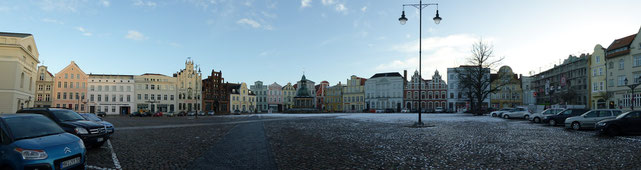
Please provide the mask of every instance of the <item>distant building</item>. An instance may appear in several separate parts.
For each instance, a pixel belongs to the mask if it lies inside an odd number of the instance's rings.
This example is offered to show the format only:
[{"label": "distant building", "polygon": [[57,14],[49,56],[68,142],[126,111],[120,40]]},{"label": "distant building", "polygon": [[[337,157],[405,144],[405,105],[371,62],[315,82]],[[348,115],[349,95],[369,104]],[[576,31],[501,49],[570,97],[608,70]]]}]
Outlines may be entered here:
[{"label": "distant building", "polygon": [[3,58],[0,62],[0,90],[0,113],[14,113],[22,108],[33,107],[35,102],[35,90],[37,75],[37,66],[39,62],[39,53],[37,49],[33,35],[29,34],[0,32],[0,54]]},{"label": "distant building", "polygon": [[613,101],[611,108],[608,103],[610,103],[609,98],[611,97],[607,92],[607,82],[606,84],[607,76],[607,67],[605,56],[605,49],[598,43],[594,48],[592,55],[589,55],[590,59],[588,60],[590,64],[589,71],[590,76],[589,91],[589,102],[590,108],[595,109],[604,109],[609,108],[614,109],[614,103]]},{"label": "distant building", "polygon": [[359,77],[352,75],[346,82],[347,85],[344,87],[343,94],[343,112],[361,112],[366,109],[365,98],[365,83],[367,79]]},{"label": "distant building", "polygon": [[440,75],[438,71],[435,72],[431,80],[420,80],[419,72],[415,71],[410,80],[404,87],[404,99],[405,103],[404,108],[413,111],[411,112],[418,111],[419,107],[419,99],[421,104],[420,106],[422,110],[429,111],[434,111],[438,106],[444,109],[447,108],[447,85],[444,80],[442,80]]},{"label": "distant building", "polygon": [[264,86],[262,81],[257,81],[253,83],[255,84],[250,86],[250,90],[254,92],[256,96],[257,102],[257,106],[256,111],[259,112],[267,112],[268,110],[268,106],[267,95],[268,89],[266,85],[265,84]]},{"label": "distant building", "polygon": [[325,106],[325,111],[332,112],[344,112],[344,100],[345,96],[344,95],[344,91],[346,90],[346,86],[342,84],[340,81],[337,85],[333,86],[327,88],[325,99],[326,107]]},{"label": "distant building", "polygon": [[303,74],[303,79],[302,79],[299,81],[297,83],[294,87],[296,88],[298,94],[299,89],[303,88],[301,84],[305,84],[306,87],[305,88],[308,92],[308,93],[313,99],[311,100],[313,100],[312,104],[314,108],[317,108],[316,97],[317,97],[316,92],[315,86],[315,82],[310,80],[306,79],[304,75]]},{"label": "distant building", "polygon": [[560,65],[556,65],[552,68],[537,74],[533,76],[535,79],[533,84],[534,88],[537,92],[537,104],[542,105],[555,105],[559,104],[564,105],[583,105],[588,107],[588,59],[589,54],[583,54],[579,57],[571,55],[566,59]]},{"label": "distant building", "polygon": [[326,91],[329,85],[329,82],[327,81],[322,81],[320,84],[315,86],[316,96],[316,108],[319,110],[323,110],[324,106],[325,107],[324,103],[324,99],[326,95]]},{"label": "distant building", "polygon": [[523,105],[522,95],[523,96],[522,82],[519,75],[515,74],[509,66],[502,66],[496,74],[490,74],[491,88],[499,88],[491,94],[490,100],[492,108],[510,108]]},{"label": "distant building", "polygon": [[284,111],[288,110],[293,108],[294,104],[294,98],[296,95],[296,89],[291,83],[287,83],[287,85],[283,86],[282,90],[283,96],[283,103]]},{"label": "distant building", "polygon": [[269,110],[273,112],[279,112],[283,111],[283,87],[278,84],[275,81],[274,83],[268,86],[268,94],[267,98],[268,100]]},{"label": "distant building", "polygon": [[[119,75],[97,74],[89,74],[88,87],[88,103],[90,113],[103,112],[109,115],[125,115],[135,111],[136,106],[135,97],[135,80],[133,75]],[[157,100],[162,100],[162,96],[157,96]],[[155,87],[151,89],[161,88],[159,85]]]},{"label": "distant building", "polygon": [[87,99],[86,101],[87,87],[88,75],[83,72],[77,64],[72,60],[71,63],[66,67],[59,72],[55,74],[54,83],[54,93],[55,97],[52,103],[55,107],[72,109],[77,112],[87,112],[88,110],[86,107]]},{"label": "distant building", "polygon": [[534,78],[530,76],[531,77],[525,76],[521,76],[521,81],[522,83],[521,88],[522,86],[523,95],[522,99],[523,105],[536,105],[536,100],[535,95],[536,91],[533,89],[532,84],[534,80]]},{"label": "distant building", "polygon": [[228,105],[230,100],[228,99],[229,94],[226,89],[224,79],[222,76],[222,71],[217,72],[212,69],[211,75],[206,78],[202,80],[202,88],[203,106],[202,110],[207,112],[212,111],[216,113],[228,113]]},{"label": "distant building", "polygon": [[388,73],[378,73],[374,75],[369,79],[365,83],[365,101],[367,105],[366,109],[391,109],[399,113],[403,106],[403,92],[406,79],[397,72],[390,72]]},{"label": "distant building", "polygon": [[232,90],[230,94],[230,98],[231,112],[234,113],[251,113],[255,112],[256,106],[256,96],[252,91],[247,88],[247,84],[246,83],[242,83],[237,87],[239,88],[232,88]]},{"label": "distant building", "polygon": [[[463,65],[453,68],[448,68],[447,71],[449,84],[448,82],[448,89],[447,91],[449,94],[447,101],[449,102],[447,107],[449,111],[459,112],[466,111],[471,109],[470,98],[468,95],[469,89],[461,88],[461,77],[465,77],[466,69],[477,67],[478,66],[471,66]],[[483,68],[483,81],[490,82],[490,68]],[[484,99],[482,103],[481,102],[482,107],[490,107],[490,101],[491,95],[488,95],[488,97]],[[485,90],[489,91],[490,87]]]},{"label": "distant building", "polygon": [[195,67],[193,60],[189,59],[185,63],[185,68],[180,70],[179,72],[172,74],[176,79],[177,86],[178,102],[178,112],[183,111],[187,112],[196,111],[201,111],[202,99],[201,97],[202,93],[202,88],[201,84],[202,82],[202,78],[201,71]]},{"label": "distant building", "polygon": [[[641,83],[641,29],[638,30],[640,31],[635,34],[614,40],[608,47],[605,52],[607,64],[607,92],[613,94],[608,105],[619,109],[630,110],[632,105],[637,108],[641,107],[641,90],[636,89],[634,95],[631,94],[631,90],[627,85]],[[629,81],[626,83],[626,79]]]},{"label": "distant building", "polygon": [[155,112],[159,111],[164,112],[179,113],[178,107],[178,103],[177,82],[177,78],[159,74],[150,73],[146,73],[146,74],[134,76],[134,85],[135,89],[134,93],[136,106],[134,111],[144,111]]},{"label": "distant building", "polygon": [[[297,85],[296,95],[294,98],[294,108],[295,110],[304,111],[311,111],[316,110],[315,106],[315,102],[314,98],[315,98],[314,90],[314,86],[312,81],[306,79],[305,75],[303,75],[300,81],[299,81]],[[312,84],[307,84],[310,83]]]},{"label": "distant building", "polygon": [[36,90],[35,107],[50,107],[52,106],[53,96],[54,76],[47,70],[47,66],[42,66],[42,65],[38,67],[38,71],[37,75],[38,77],[36,81]]}]

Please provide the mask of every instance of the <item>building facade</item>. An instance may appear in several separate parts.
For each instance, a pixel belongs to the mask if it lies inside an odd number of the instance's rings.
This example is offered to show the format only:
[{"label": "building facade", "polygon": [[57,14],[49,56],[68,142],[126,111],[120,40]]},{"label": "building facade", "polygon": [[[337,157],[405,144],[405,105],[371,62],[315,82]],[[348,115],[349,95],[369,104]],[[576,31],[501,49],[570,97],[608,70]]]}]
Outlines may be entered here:
[{"label": "building facade", "polygon": [[[458,112],[462,112],[471,109],[470,98],[467,93],[470,91],[461,87],[461,82],[463,81],[459,78],[466,77],[466,70],[477,66],[468,66],[462,65],[454,68],[447,68],[448,80],[449,81],[448,86],[447,93],[449,93],[447,101],[448,103],[447,107],[448,111]],[[490,81],[490,68],[483,68],[483,81]],[[483,100],[482,107],[490,107],[490,101],[491,95],[487,95],[489,96]],[[485,90],[489,91],[490,89],[489,87]]]},{"label": "building facade", "polygon": [[326,95],[326,91],[329,86],[329,82],[327,81],[321,81],[321,83],[320,84],[315,86],[316,96],[316,108],[319,110],[324,110],[325,105],[324,99]]},{"label": "building facade", "polygon": [[609,101],[607,90],[607,82],[606,84],[607,76],[607,71],[605,55],[605,49],[598,43],[594,48],[593,52],[589,59],[590,65],[590,77],[589,102],[590,108],[595,109],[602,109],[611,108],[608,105]]},{"label": "building facade", "polygon": [[365,83],[367,79],[359,77],[353,75],[347,80],[347,84],[343,91],[343,112],[362,112],[366,109],[365,100]]},{"label": "building facade", "polygon": [[39,55],[34,38],[31,34],[11,33],[0,32],[0,80],[2,80],[0,83],[0,100],[0,113],[14,113],[22,108],[33,107],[35,102],[35,90],[37,75],[37,66],[39,63]]},{"label": "building facade", "polygon": [[51,74],[48,70],[47,66],[41,66],[38,66],[37,78],[36,83],[35,107],[42,107],[47,108],[52,106],[54,78],[53,74]]},{"label": "building facade", "polygon": [[178,113],[177,107],[178,103],[176,81],[177,83],[176,77],[172,77],[160,74],[146,73],[146,74],[134,76],[134,86],[135,88],[134,93],[135,99],[133,99],[136,105],[134,111],[148,111],[154,113],[159,111],[164,112]]},{"label": "building facade", "polygon": [[294,104],[293,109],[300,111],[309,111],[316,110],[315,103],[315,94],[312,92],[315,92],[314,87],[313,81],[307,80],[304,74],[299,82],[298,80],[298,82],[296,91],[296,95],[294,98]]},{"label": "building facade", "polygon": [[265,84],[264,86],[262,81],[257,81],[253,83],[255,84],[250,86],[250,90],[255,93],[257,101],[257,106],[256,111],[259,112],[267,112],[268,110],[268,106],[267,97],[268,89],[266,85]]},{"label": "building facade", "polygon": [[536,101],[535,94],[536,91],[532,88],[532,84],[534,80],[534,77],[528,76],[521,76],[521,82],[522,82],[521,86],[523,91],[523,95],[522,99],[523,105],[536,105]]},{"label": "building facade", "polygon": [[317,108],[316,98],[317,94],[316,96],[315,82],[310,80],[306,79],[305,75],[303,75],[301,80],[297,82],[298,83],[294,86],[296,89],[297,93],[299,93],[300,89],[304,87],[308,92],[307,94],[309,94],[312,98],[312,102],[313,108]]},{"label": "building facade", "polygon": [[255,112],[256,106],[256,96],[252,91],[248,89],[246,83],[242,83],[236,88],[232,89],[231,93],[230,94],[230,103],[232,111],[232,113],[251,113]]},{"label": "building facade", "polygon": [[325,99],[325,103],[326,107],[325,107],[324,111],[333,112],[344,112],[344,96],[344,91],[346,90],[346,86],[342,84],[340,81],[337,85],[333,86],[327,88]]},{"label": "building facade", "polygon": [[373,109],[390,109],[399,112],[403,107],[403,94],[405,81],[405,78],[396,72],[390,72],[388,73],[378,73],[374,75],[369,79],[365,83],[365,100],[368,110]]},{"label": "building facade", "polygon": [[523,96],[522,82],[519,75],[515,74],[509,66],[502,66],[496,74],[490,74],[491,88],[496,88],[497,90],[491,94],[491,107],[500,109],[505,108],[511,108],[523,105]]},{"label": "building facade", "polygon": [[269,110],[271,112],[282,112],[283,110],[283,87],[275,82],[274,83],[268,86],[268,97],[267,95]]},{"label": "building facade", "polygon": [[229,97],[228,99],[229,94],[225,87],[226,85],[222,76],[222,71],[217,72],[212,69],[212,74],[202,81],[202,89],[203,105],[202,110],[208,112],[213,111],[216,113],[228,113]]},{"label": "building facade", "polygon": [[83,71],[80,68],[73,60],[71,63],[59,72],[55,74],[54,83],[54,93],[55,97],[52,103],[55,107],[71,109],[77,112],[88,112],[86,96],[87,92],[87,87],[88,75]]},{"label": "building facade", "polygon": [[589,58],[587,54],[583,54],[578,57],[571,55],[566,59],[560,65],[556,65],[552,68],[535,75],[534,74],[535,79],[533,84],[534,88],[537,92],[537,104],[542,105],[583,105],[588,107],[588,58]]},{"label": "building facade", "polygon": [[104,112],[108,115],[127,115],[134,111],[136,107],[135,97],[135,80],[133,75],[118,75],[96,74],[89,74],[88,85],[88,105],[89,109],[88,112],[93,113],[100,112]]},{"label": "building facade", "polygon": [[282,90],[283,94],[283,103],[284,109],[285,111],[293,108],[294,104],[294,98],[296,95],[296,89],[291,83],[287,83],[287,85],[283,86]]},{"label": "building facade", "polygon": [[404,87],[404,108],[409,110],[413,112],[417,112],[419,108],[419,100],[421,110],[432,112],[438,107],[441,107],[443,109],[447,108],[447,84],[442,78],[438,71],[435,72],[431,80],[420,80],[418,71],[415,71],[410,80]]},{"label": "building facade", "polygon": [[631,93],[631,89],[627,86],[630,85],[641,83],[641,57],[641,28],[638,33],[629,36],[614,40],[606,50],[607,72],[607,92],[613,94],[608,105],[618,109],[630,110],[632,106],[639,108],[641,105],[641,90],[636,90],[632,96]]},{"label": "building facade", "polygon": [[193,112],[191,111],[199,112],[201,108],[202,104],[202,85],[201,87],[202,79],[202,75],[200,70],[195,67],[193,60],[189,59],[185,62],[185,68],[181,70],[173,75],[176,79],[177,90],[178,98],[178,112]]}]

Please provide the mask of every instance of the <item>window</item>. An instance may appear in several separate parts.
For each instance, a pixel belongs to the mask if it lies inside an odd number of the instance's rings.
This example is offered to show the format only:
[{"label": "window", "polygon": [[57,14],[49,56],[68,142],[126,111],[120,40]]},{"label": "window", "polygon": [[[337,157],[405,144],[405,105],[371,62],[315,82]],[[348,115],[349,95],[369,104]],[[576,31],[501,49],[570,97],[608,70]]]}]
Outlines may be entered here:
[{"label": "window", "polygon": [[58,88],[61,88],[61,82],[58,82]]},{"label": "window", "polygon": [[155,100],[155,95],[152,94],[151,96],[151,100]]},{"label": "window", "polygon": [[116,102],[116,95],[112,95],[112,102]]},{"label": "window", "polygon": [[102,86],[100,84],[98,87],[98,91],[102,91]]},{"label": "window", "polygon": [[51,95],[50,94],[46,94],[45,97],[45,101],[51,101]]},{"label": "window", "polygon": [[601,67],[600,66],[598,75],[603,75],[603,68]]},{"label": "window", "polygon": [[623,80],[625,80],[625,76],[621,75],[622,76],[618,76],[618,81],[617,86],[621,86],[625,85],[625,81]]},{"label": "window", "polygon": [[142,98],[141,99],[141,94],[137,94],[137,100],[141,100]]},{"label": "window", "polygon": [[95,86],[93,85],[90,86],[90,91],[95,91]]},{"label": "window", "polygon": [[614,79],[609,79],[608,82],[608,87],[613,87],[614,85]]},{"label": "window", "polygon": [[65,91],[63,94],[63,99],[67,99],[67,93]]},{"label": "window", "polygon": [[174,100],[174,95],[170,95],[170,100],[174,101],[172,100]]},{"label": "window", "polygon": [[168,99],[168,95],[164,95],[163,98],[163,100],[167,100]]},{"label": "window", "polygon": [[593,87],[592,91],[595,92],[598,90],[598,87],[596,82],[593,83]]},{"label": "window", "polygon": [[68,86],[67,87],[68,83],[66,82],[64,82],[64,86],[62,87],[67,88]]},{"label": "window", "polygon": [[68,74],[66,72],[65,74],[65,79],[69,78],[68,77]]},{"label": "window", "polygon": [[634,59],[633,66],[634,67],[641,66],[641,55],[635,55],[637,56],[633,56],[633,61]]},{"label": "window", "polygon": [[609,62],[608,67],[608,69],[614,69],[614,65],[613,62]]},{"label": "window", "polygon": [[625,69],[624,68],[624,64],[625,66],[624,62],[623,58],[622,60],[621,58],[619,61],[619,70]]},{"label": "window", "polygon": [[59,93],[58,91],[56,99],[60,99],[61,95],[60,91]]},{"label": "window", "polygon": [[97,96],[97,101],[100,102],[101,102],[101,98],[102,99],[100,94],[98,95]]},{"label": "window", "polygon": [[124,95],[119,95],[119,101],[122,102],[124,101]]},{"label": "window", "polygon": [[599,91],[603,91],[604,89],[604,82],[599,82]]},{"label": "window", "polygon": [[92,93],[90,96],[90,101],[93,102],[94,100],[94,95]]},{"label": "window", "polygon": [[148,94],[143,95],[146,97],[143,99],[147,100],[149,99],[149,98]]},{"label": "window", "polygon": [[591,76],[597,76],[597,69],[595,69],[597,68],[593,69],[593,75]]},{"label": "window", "polygon": [[595,56],[596,62],[596,63],[600,63],[600,57],[599,56]]},{"label": "window", "polygon": [[116,107],[114,106],[112,106],[112,112],[116,112]]},{"label": "window", "polygon": [[44,87],[43,85],[38,85],[38,90],[41,91],[45,88]]},{"label": "window", "polygon": [[109,100],[109,95],[106,94],[105,97],[105,101],[108,102]]},{"label": "window", "polygon": [[72,82],[70,83],[69,84],[69,88],[74,88],[73,82]]}]

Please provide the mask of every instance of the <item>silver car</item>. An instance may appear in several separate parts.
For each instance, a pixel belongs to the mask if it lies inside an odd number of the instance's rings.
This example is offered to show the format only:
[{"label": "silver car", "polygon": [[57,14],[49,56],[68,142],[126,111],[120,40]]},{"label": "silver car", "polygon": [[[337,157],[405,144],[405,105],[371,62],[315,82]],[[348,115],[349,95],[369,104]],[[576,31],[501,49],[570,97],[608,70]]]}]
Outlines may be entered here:
[{"label": "silver car", "polygon": [[543,119],[546,116],[550,115],[554,115],[564,110],[565,109],[557,108],[553,108],[551,109],[547,109],[539,113],[535,113],[530,116],[529,119],[531,121],[535,123],[540,123]]},{"label": "silver car", "polygon": [[586,129],[594,129],[597,122],[598,122],[605,119],[612,118],[616,117],[622,113],[622,111],[617,109],[596,109],[587,112],[579,116],[570,117],[565,120],[565,126],[566,128],[570,128],[575,130]]}]

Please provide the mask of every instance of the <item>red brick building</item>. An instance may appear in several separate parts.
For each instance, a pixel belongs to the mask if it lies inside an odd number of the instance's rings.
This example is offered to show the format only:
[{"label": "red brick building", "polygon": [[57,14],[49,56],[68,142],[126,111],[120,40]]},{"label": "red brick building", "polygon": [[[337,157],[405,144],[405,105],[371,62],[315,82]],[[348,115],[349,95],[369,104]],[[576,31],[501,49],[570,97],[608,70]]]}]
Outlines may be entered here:
[{"label": "red brick building", "polygon": [[224,83],[224,79],[222,76],[222,71],[217,72],[213,69],[211,75],[206,78],[207,79],[202,80],[202,91],[203,101],[202,110],[206,112],[213,111],[216,113],[229,113],[229,90],[227,90],[227,83]]},{"label": "red brick building", "polygon": [[[430,80],[424,80],[419,81],[419,74],[416,70],[414,74],[408,83],[406,83],[404,90],[404,108],[409,110],[413,112],[418,111],[419,97],[421,95],[421,109],[425,111],[434,111],[435,108],[439,107],[446,108],[447,98],[447,86],[446,81],[442,80],[441,76],[437,70]],[[419,92],[419,85],[422,85],[421,89]]]}]

